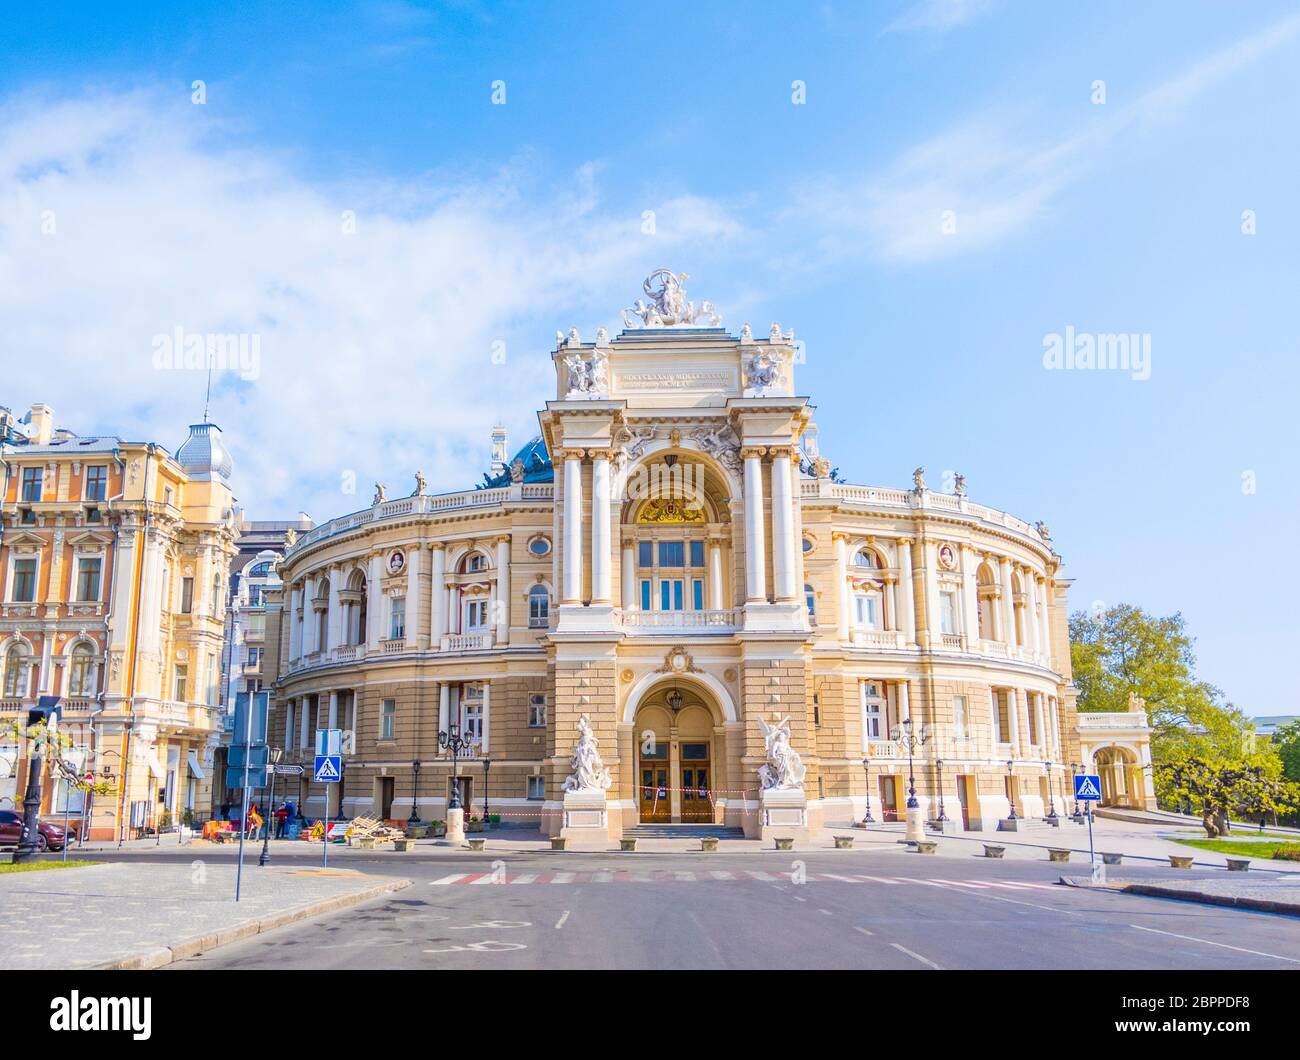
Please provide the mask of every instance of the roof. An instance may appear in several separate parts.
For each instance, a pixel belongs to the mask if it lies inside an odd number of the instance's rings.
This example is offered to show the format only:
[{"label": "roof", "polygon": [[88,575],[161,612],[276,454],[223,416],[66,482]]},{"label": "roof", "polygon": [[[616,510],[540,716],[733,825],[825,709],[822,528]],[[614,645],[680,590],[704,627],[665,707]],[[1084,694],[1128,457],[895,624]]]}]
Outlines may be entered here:
[{"label": "roof", "polygon": [[523,483],[548,483],[554,481],[554,469],[544,441],[540,435],[533,438],[521,448],[507,464],[506,470],[495,476],[485,473],[483,482],[479,488],[495,488],[511,485],[510,468],[519,460],[524,468]]}]

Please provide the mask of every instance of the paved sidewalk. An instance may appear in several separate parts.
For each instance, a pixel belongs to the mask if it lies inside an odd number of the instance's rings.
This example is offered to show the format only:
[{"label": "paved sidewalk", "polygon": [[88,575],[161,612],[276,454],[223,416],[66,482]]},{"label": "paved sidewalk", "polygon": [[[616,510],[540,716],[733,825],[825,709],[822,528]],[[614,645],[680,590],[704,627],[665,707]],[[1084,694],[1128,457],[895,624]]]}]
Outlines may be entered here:
[{"label": "paved sidewalk", "polygon": [[0,909],[4,909],[4,926],[0,936],[0,968],[18,969],[153,968],[297,920],[346,907],[410,885],[409,880],[368,875],[341,868],[245,866],[240,902],[234,902],[235,865],[213,861],[205,862],[197,851],[193,861],[170,864],[125,862],[0,876]]},{"label": "paved sidewalk", "polygon": [[1300,915],[1300,873],[1289,877],[1214,879],[1202,879],[1182,881],[1136,882],[1111,879],[1103,884],[1092,884],[1088,878],[1062,878],[1062,882],[1072,886],[1120,891],[1126,893],[1162,897],[1203,903],[1294,915]]}]

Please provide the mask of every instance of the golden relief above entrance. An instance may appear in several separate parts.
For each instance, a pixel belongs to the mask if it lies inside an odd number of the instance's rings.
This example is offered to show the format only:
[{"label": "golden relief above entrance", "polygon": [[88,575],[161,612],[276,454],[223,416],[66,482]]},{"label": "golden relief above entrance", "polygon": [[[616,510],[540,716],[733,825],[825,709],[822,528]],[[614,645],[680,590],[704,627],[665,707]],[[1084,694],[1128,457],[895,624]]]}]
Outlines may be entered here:
[{"label": "golden relief above entrance", "polygon": [[706,522],[706,516],[702,506],[686,498],[664,497],[648,499],[637,514],[637,523],[658,524],[702,524]]}]

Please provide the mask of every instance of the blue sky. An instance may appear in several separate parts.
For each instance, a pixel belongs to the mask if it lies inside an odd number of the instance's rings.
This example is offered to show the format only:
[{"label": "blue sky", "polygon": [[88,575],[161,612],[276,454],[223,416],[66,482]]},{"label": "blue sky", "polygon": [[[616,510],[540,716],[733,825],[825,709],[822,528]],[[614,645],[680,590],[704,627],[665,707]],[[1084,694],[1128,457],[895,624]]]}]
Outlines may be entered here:
[{"label": "blue sky", "polygon": [[[970,0],[884,0],[874,3],[664,3],[255,5],[63,4],[46,11],[9,10],[0,33],[0,311],[5,315],[3,405],[49,401],[66,427],[178,442],[201,409],[203,382],[194,372],[157,370],[150,343],[175,329],[258,334],[262,358],[257,378],[219,377],[212,407],[237,456],[237,494],[255,518],[309,511],[318,520],[362,507],[376,478],[402,490],[418,466],[438,489],[469,485],[485,465],[489,426],[500,419],[521,444],[547,391],[550,343],[556,328],[614,326],[651,267],[688,271],[690,296],[714,301],[730,327],[779,321],[807,343],[798,387],[816,402],[823,448],[850,481],[905,486],[913,466],[965,472],[972,498],[1051,525],[1078,608],[1124,600],[1163,614],[1182,609],[1197,637],[1202,673],[1251,714],[1300,712],[1294,685],[1278,679],[1300,631],[1286,575],[1300,499],[1296,485],[1297,303],[1300,17],[1295,3],[1022,3]],[[1150,379],[1119,371],[1046,371],[1044,336],[1066,330],[1150,335]],[[206,103],[191,103],[193,80],[206,82]],[[509,351],[504,367],[489,360],[495,342]]]}]

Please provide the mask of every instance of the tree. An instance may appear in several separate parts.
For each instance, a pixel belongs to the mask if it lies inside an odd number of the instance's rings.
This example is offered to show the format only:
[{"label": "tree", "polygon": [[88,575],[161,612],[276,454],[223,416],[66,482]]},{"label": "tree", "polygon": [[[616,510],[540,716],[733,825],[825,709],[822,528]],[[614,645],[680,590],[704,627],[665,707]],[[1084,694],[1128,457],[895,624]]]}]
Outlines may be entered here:
[{"label": "tree", "polygon": [[1281,763],[1283,775],[1290,781],[1300,784],[1300,720],[1289,724],[1278,730],[1275,741],[1275,746]]},{"label": "tree", "polygon": [[1180,614],[1156,618],[1129,604],[1120,604],[1098,613],[1075,612],[1069,622],[1073,676],[1080,691],[1078,709],[1089,712],[1126,711],[1131,693],[1144,698],[1152,731],[1153,756],[1157,761],[1176,758],[1181,753],[1240,760],[1252,751],[1252,726],[1242,713],[1224,700],[1220,690],[1196,677],[1194,643]]},{"label": "tree", "polygon": [[1158,794],[1164,802],[1179,806],[1189,804],[1201,814],[1203,826],[1211,839],[1229,833],[1231,815],[1261,817],[1269,814],[1288,813],[1300,806],[1300,786],[1281,778],[1277,756],[1256,755],[1233,762],[1219,757],[1183,753],[1156,765],[1154,776]]}]

